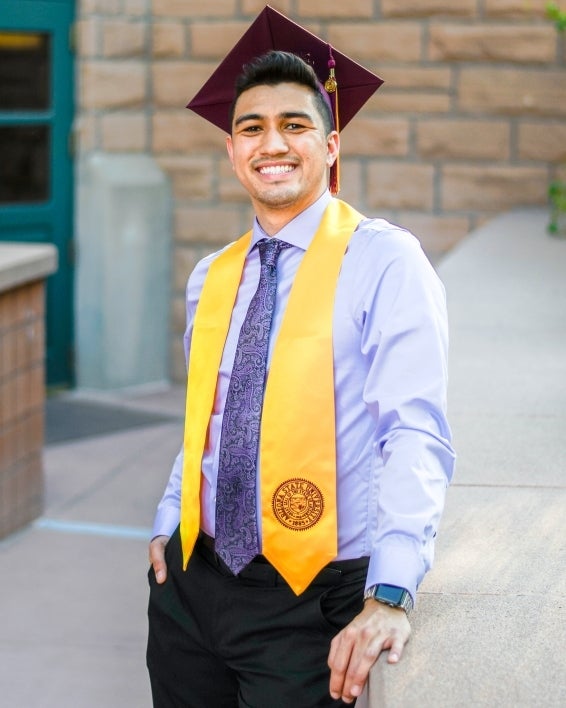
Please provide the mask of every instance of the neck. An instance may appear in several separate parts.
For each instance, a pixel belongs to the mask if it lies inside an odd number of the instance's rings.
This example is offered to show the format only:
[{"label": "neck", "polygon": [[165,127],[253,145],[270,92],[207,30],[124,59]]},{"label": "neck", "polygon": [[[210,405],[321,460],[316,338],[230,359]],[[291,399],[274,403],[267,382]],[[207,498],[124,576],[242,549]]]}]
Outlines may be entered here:
[{"label": "neck", "polygon": [[275,235],[300,214],[311,206],[322,196],[323,192],[307,202],[303,203],[298,203],[288,206],[277,208],[253,201],[254,211],[258,222],[265,233],[270,237]]},{"label": "neck", "polygon": [[261,214],[260,210],[256,210],[256,217],[262,229],[268,237],[273,237],[286,226],[298,214],[288,215],[281,219],[273,218],[269,215]]}]

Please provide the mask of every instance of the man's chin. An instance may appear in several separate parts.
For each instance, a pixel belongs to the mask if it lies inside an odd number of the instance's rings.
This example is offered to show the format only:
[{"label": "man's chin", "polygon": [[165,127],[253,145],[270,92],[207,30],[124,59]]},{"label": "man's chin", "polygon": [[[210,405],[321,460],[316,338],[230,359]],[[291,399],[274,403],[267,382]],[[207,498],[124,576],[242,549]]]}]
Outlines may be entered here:
[{"label": "man's chin", "polygon": [[295,204],[299,196],[298,190],[289,186],[281,184],[282,185],[275,185],[271,188],[265,189],[258,192],[255,196],[256,201],[265,206],[277,209],[284,208]]}]

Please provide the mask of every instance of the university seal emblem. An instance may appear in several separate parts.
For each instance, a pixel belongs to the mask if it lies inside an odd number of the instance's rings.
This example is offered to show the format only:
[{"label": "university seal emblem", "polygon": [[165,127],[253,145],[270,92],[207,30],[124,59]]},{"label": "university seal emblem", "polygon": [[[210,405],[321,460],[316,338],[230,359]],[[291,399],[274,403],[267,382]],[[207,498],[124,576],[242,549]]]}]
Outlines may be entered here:
[{"label": "university seal emblem", "polygon": [[307,529],[315,525],[322,516],[324,508],[323,496],[317,486],[307,480],[299,478],[295,478],[283,482],[276,490],[273,496],[272,503],[273,512],[278,521],[287,528],[299,531]]}]

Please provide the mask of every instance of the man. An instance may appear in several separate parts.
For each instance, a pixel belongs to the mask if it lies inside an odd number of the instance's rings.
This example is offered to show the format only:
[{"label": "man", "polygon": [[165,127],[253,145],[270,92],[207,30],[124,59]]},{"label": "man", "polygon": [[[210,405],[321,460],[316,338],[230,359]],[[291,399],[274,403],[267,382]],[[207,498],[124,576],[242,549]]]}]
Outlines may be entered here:
[{"label": "man", "polygon": [[[433,544],[454,459],[445,412],[446,366],[446,318],[443,288],[413,235],[380,219],[367,219],[328,193],[328,176],[339,155],[339,135],[333,123],[342,116],[334,103],[335,116],[314,69],[291,52],[271,51],[254,59],[238,78],[228,125],[227,151],[236,175],[249,194],[256,218],[250,234],[198,264],[187,285],[186,353],[189,366],[185,439],[157,513],[151,545],[148,663],[155,706],[307,708],[355,703],[380,652],[388,650],[388,662],[398,663],[410,633],[408,617],[419,584],[432,561]],[[267,7],[257,20],[280,22],[282,16]],[[331,54],[329,65],[341,85],[338,66]]]}]

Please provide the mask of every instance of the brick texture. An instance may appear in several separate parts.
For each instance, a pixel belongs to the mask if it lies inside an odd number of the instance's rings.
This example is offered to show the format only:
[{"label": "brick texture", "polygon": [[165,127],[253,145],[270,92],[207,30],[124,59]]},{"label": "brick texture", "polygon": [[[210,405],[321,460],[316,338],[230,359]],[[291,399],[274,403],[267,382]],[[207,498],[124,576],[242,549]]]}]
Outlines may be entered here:
[{"label": "brick texture", "polygon": [[215,151],[224,153],[223,133],[216,127],[206,123],[198,117],[189,115],[183,107],[176,110],[154,113],[152,134],[153,138],[153,151],[158,154],[166,153],[187,152],[185,153]]},{"label": "brick texture", "polygon": [[157,17],[163,16],[172,17],[184,17],[189,18],[209,16],[214,16],[231,17],[236,11],[236,0],[214,0],[214,2],[204,2],[201,0],[152,0],[152,6],[153,14]]},{"label": "brick texture", "polygon": [[435,91],[437,90],[448,91],[451,85],[452,74],[449,68],[445,66],[434,66],[420,67],[411,65],[410,67],[406,66],[398,67],[389,65],[384,73],[385,85],[377,95],[379,97],[382,92],[390,88],[396,90],[403,89],[407,89],[423,91]]},{"label": "brick texture", "polygon": [[550,62],[554,59],[556,52],[556,33],[553,27],[547,26],[536,27],[528,26],[490,26],[485,24],[472,26],[435,24],[430,28],[428,57],[435,61],[460,61],[465,60],[495,62],[536,63]]},{"label": "brick texture", "polygon": [[176,58],[181,57],[185,54],[186,48],[186,30],[185,26],[177,22],[164,22],[153,22],[152,29],[152,47],[154,58]]},{"label": "brick texture", "polygon": [[211,205],[210,207],[183,207],[176,210],[175,218],[178,238],[182,242],[204,244],[210,246],[219,247],[231,241],[244,232],[239,223],[239,211],[237,206],[229,206],[219,209]]},{"label": "brick texture", "polygon": [[409,123],[407,119],[377,119],[361,117],[354,123],[347,126],[341,135],[341,152],[343,156],[364,155],[371,157],[380,156],[400,156],[408,154],[409,144]]},{"label": "brick texture", "polygon": [[100,23],[95,17],[78,21],[76,27],[78,47],[81,57],[87,57],[96,56],[99,50],[99,37]]},{"label": "brick texture", "polygon": [[[409,228],[418,236],[433,262],[475,227],[496,213],[516,206],[545,204],[548,183],[554,176],[566,176],[566,42],[545,17],[546,0],[359,0],[334,4],[324,0],[273,0],[272,5],[382,77],[386,84],[366,104],[355,121],[342,132],[341,196],[369,215],[381,215]],[[185,375],[180,334],[184,326],[184,290],[186,279],[196,260],[247,230],[252,214],[248,198],[227,161],[223,133],[183,107],[217,67],[219,61],[266,3],[260,0],[89,0],[78,2],[77,108],[76,125],[80,155],[93,151],[150,152],[167,174],[172,188],[173,212],[171,375],[181,380]]]},{"label": "brick texture", "polygon": [[460,106],[463,111],[474,113],[501,114],[521,116],[537,116],[566,117],[566,68],[560,71],[548,71],[524,69],[484,68],[466,68],[462,70],[460,85]]},{"label": "brick texture", "polygon": [[44,365],[45,342],[44,337],[44,282],[33,282],[0,293],[0,539],[20,528],[41,514],[43,507],[43,474],[41,454],[43,443]]},{"label": "brick texture", "polygon": [[123,11],[125,15],[130,16],[141,16],[145,15],[148,11],[151,4],[151,0],[122,0],[123,6]]},{"label": "brick texture", "polygon": [[[265,0],[241,0],[242,10],[245,14],[254,17],[264,8],[266,4]],[[293,0],[274,0],[268,3],[270,6],[286,15],[291,16]]]},{"label": "brick texture", "polygon": [[484,0],[484,12],[488,18],[511,18],[532,19],[538,17],[544,17],[547,0]]},{"label": "brick texture", "polygon": [[417,62],[422,58],[423,34],[421,25],[415,22],[361,23],[351,23],[343,22],[339,24],[332,24],[328,31],[328,40],[334,46],[339,47],[344,53],[353,55],[360,61],[366,61],[375,64],[381,61]]},{"label": "brick texture", "polygon": [[146,36],[149,30],[143,22],[132,22],[125,19],[120,20],[109,21],[103,24],[102,29],[102,52],[105,57],[133,57],[143,55],[146,48]]},{"label": "brick texture", "polygon": [[566,124],[562,123],[549,124],[545,123],[534,123],[526,122],[519,127],[519,135],[518,154],[521,159],[553,163],[566,163]]},{"label": "brick texture", "polygon": [[84,109],[109,109],[142,107],[147,98],[146,85],[146,68],[142,62],[104,62],[86,62],[82,68],[80,79],[83,90],[81,104]]},{"label": "brick texture", "polygon": [[196,156],[175,155],[159,158],[159,165],[169,176],[172,186],[174,199],[180,203],[190,201],[212,200],[214,193],[212,185],[214,180],[215,168],[215,161],[210,155]]},{"label": "brick texture", "polygon": [[221,59],[234,45],[246,30],[249,23],[245,22],[239,23],[208,23],[194,22],[190,29],[190,41],[192,49],[192,53],[195,58],[210,58]]},{"label": "brick texture", "polygon": [[407,164],[395,162],[380,162],[371,164],[368,168],[368,190],[370,196],[367,203],[374,209],[410,209],[427,211],[433,208],[434,169],[432,166],[419,164]]},{"label": "brick texture", "polygon": [[423,115],[432,114],[441,114],[450,112],[452,104],[452,99],[448,92],[403,91],[398,91],[393,88],[386,86],[380,94],[376,98],[370,99],[369,105],[374,106],[382,112],[387,113]]},{"label": "brick texture", "polygon": [[443,207],[448,211],[486,211],[497,212],[520,206],[539,205],[546,203],[546,170],[537,168],[476,166],[449,166],[445,167],[443,175]]},{"label": "brick texture", "polygon": [[420,157],[434,159],[454,159],[475,160],[479,159],[508,160],[510,153],[510,126],[504,121],[430,120],[419,124],[417,128],[417,149]]},{"label": "brick texture", "polygon": [[102,116],[100,120],[103,149],[112,152],[142,152],[147,149],[148,131],[148,121],[147,116],[143,113],[132,112],[134,113],[112,113]]},{"label": "brick texture", "polygon": [[460,0],[452,2],[448,0],[381,0],[381,10],[384,17],[427,17],[437,15],[467,17],[472,17],[476,14],[477,0]]},{"label": "brick texture", "polygon": [[98,13],[110,16],[118,14],[122,11],[121,3],[117,2],[117,0],[82,0],[81,5],[81,10],[86,13]]},{"label": "brick texture", "polygon": [[[153,104],[155,109],[166,107],[184,108],[193,94],[200,88],[209,75],[214,65],[184,61],[169,61],[167,62],[155,62],[152,67],[152,78]],[[183,114],[188,117],[188,111]]]},{"label": "brick texture", "polygon": [[300,17],[333,18],[371,18],[373,13],[373,0],[348,0],[348,2],[330,2],[327,0],[298,0],[297,5],[298,14]]}]

